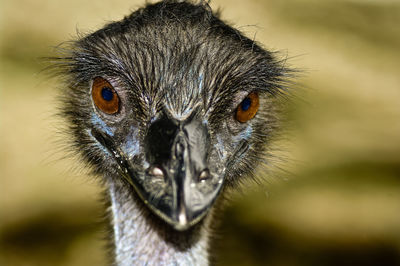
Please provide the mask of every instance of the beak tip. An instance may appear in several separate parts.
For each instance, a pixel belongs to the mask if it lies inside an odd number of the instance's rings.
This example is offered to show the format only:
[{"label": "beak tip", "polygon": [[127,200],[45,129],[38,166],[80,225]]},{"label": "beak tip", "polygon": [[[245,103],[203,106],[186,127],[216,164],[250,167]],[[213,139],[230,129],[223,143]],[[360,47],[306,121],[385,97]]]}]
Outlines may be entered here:
[{"label": "beak tip", "polygon": [[172,224],[175,230],[180,231],[184,231],[191,227],[190,221],[189,223],[186,213],[180,213],[178,217],[178,220]]},{"label": "beak tip", "polygon": [[179,214],[178,219],[178,223],[175,224],[175,229],[179,230],[180,231],[186,230],[189,226],[189,225],[186,214],[183,212]]},{"label": "beak tip", "polygon": [[181,213],[179,216],[179,224],[183,226],[187,224],[187,218],[185,213]]}]

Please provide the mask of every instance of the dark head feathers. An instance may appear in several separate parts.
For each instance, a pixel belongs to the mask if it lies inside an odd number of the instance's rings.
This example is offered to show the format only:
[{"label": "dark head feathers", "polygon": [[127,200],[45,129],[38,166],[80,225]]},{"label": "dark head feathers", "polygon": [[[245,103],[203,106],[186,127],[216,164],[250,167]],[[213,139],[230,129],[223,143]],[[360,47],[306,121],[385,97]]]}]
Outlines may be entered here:
[{"label": "dark head feathers", "polygon": [[[251,85],[271,93],[276,93],[280,90],[279,86],[286,71],[280,64],[274,60],[272,54],[259,47],[254,41],[242,35],[239,31],[228,26],[215,15],[204,1],[195,5],[187,2],[173,1],[164,1],[138,10],[121,21],[109,24],[103,28],[73,43],[72,53],[63,66],[67,68],[67,72],[72,75],[74,81],[78,83],[87,82],[95,76],[103,74],[119,76],[130,85],[139,88],[135,92],[145,93],[156,97],[159,91],[167,91],[175,103],[170,103],[177,112],[183,112],[192,99],[198,97],[198,93],[202,93],[204,98],[218,99],[227,91],[248,89],[252,91]],[[167,87],[172,84],[187,90],[187,94],[176,95],[172,89]],[[207,85],[207,90],[197,90]],[[152,100],[156,105],[157,99],[152,96]],[[203,78],[185,78],[187,76]],[[183,95],[188,99],[180,99]]]},{"label": "dark head feathers", "polygon": [[[290,72],[273,54],[222,21],[217,14],[212,12],[206,1],[195,3],[184,1],[164,1],[154,4],[149,4],[126,17],[122,21],[110,23],[101,29],[70,43],[63,56],[57,59],[55,65],[58,70],[66,79],[66,87],[63,114],[69,122],[72,132],[75,137],[74,145],[99,172],[104,171],[104,167],[97,166],[103,159],[98,146],[85,131],[90,120],[92,104],[88,95],[91,80],[97,76],[103,76],[116,81],[121,87],[130,88],[126,92],[132,100],[130,107],[137,125],[144,125],[153,119],[164,109],[177,118],[182,118],[200,105],[212,131],[217,132],[222,126],[221,122],[231,116],[236,107],[232,105],[239,93],[245,94],[255,91],[261,95],[264,108],[252,122],[252,139],[247,141],[246,155],[231,161],[226,173],[227,179],[247,173],[252,173],[255,165],[262,160],[265,145],[276,126],[275,107],[272,102],[275,97],[285,92],[285,81]],[[241,126],[228,125],[226,130],[240,135]],[[232,147],[227,150],[234,158],[236,149]],[[146,130],[139,130],[138,134],[144,138]]]}]

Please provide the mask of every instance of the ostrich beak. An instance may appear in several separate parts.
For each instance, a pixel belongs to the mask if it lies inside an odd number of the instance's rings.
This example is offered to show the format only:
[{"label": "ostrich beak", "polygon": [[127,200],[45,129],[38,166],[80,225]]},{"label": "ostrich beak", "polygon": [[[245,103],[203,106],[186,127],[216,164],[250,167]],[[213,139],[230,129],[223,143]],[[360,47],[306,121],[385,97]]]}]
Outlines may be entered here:
[{"label": "ostrich beak", "polygon": [[[150,127],[146,140],[147,149],[146,154],[150,166],[141,184],[135,186],[137,191],[150,209],[177,230],[186,230],[198,222],[206,215],[216,199],[222,187],[223,181],[222,177],[211,173],[208,160],[210,145],[209,133],[207,127],[197,119],[189,119],[183,122],[165,118],[153,123]],[[139,183],[135,177],[134,183]]]}]

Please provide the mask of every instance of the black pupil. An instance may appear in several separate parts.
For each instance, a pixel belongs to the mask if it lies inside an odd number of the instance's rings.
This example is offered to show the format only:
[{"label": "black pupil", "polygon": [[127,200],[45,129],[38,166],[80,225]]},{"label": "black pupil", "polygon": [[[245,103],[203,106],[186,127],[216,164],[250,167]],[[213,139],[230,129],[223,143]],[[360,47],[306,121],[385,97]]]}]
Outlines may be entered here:
[{"label": "black pupil", "polygon": [[243,111],[247,111],[250,108],[251,104],[251,99],[248,97],[244,99],[241,104],[241,108]]},{"label": "black pupil", "polygon": [[105,87],[103,88],[102,89],[102,93],[101,91],[102,97],[103,99],[107,101],[111,101],[113,99],[114,95],[114,94],[111,88]]}]

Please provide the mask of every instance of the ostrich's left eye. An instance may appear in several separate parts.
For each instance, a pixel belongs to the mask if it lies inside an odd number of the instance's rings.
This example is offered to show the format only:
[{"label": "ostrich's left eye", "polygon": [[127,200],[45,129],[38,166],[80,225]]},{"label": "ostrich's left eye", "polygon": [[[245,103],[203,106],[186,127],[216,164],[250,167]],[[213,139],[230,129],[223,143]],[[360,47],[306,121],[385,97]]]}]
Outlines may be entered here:
[{"label": "ostrich's left eye", "polygon": [[93,79],[92,90],[92,98],[94,103],[98,109],[107,114],[116,114],[119,110],[120,101],[118,96],[115,90],[111,84],[105,79],[101,77],[97,77]]},{"label": "ostrich's left eye", "polygon": [[256,92],[252,92],[243,100],[237,108],[235,117],[238,122],[244,123],[248,121],[253,118],[256,114],[258,110],[259,106],[259,98],[257,93]]}]

